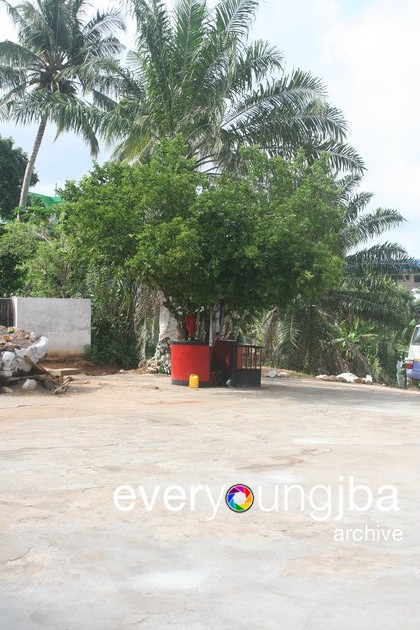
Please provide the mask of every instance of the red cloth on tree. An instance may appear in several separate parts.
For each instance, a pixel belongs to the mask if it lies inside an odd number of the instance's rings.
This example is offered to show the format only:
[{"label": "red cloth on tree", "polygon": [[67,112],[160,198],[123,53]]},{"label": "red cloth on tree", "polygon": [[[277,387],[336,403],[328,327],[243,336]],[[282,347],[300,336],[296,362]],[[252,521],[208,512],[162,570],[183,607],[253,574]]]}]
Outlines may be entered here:
[{"label": "red cloth on tree", "polygon": [[190,314],[187,314],[184,319],[185,326],[187,331],[188,335],[189,338],[193,338],[195,335],[197,328],[196,320],[194,316]]}]

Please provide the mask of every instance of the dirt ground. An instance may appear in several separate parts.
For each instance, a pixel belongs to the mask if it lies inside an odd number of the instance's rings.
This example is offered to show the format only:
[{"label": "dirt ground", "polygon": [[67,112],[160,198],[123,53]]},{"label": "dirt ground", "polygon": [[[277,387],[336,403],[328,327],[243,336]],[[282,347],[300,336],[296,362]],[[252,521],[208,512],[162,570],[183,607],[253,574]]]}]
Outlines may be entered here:
[{"label": "dirt ground", "polygon": [[[169,376],[128,374],[77,377],[68,393],[60,397],[41,391],[0,394],[0,630],[44,629],[49,630],[201,629],[364,630],[417,630],[420,626],[420,438],[420,393],[359,385],[347,385],[295,378],[263,379],[262,390],[192,389],[171,385]],[[224,502],[225,491],[234,484],[246,484],[255,493],[254,505],[245,513],[234,513]],[[357,510],[349,508],[350,483],[368,486],[375,500],[362,510],[367,491],[357,490]],[[392,486],[398,496],[396,510],[377,502],[382,485]],[[114,502],[114,492],[122,485],[133,487],[136,497],[118,503],[131,511],[119,511]],[[281,499],[286,486],[295,486],[287,510]],[[370,528],[372,539],[353,540],[353,531],[364,532]],[[216,511],[209,497],[221,498]],[[170,502],[164,494],[173,485]]]}]

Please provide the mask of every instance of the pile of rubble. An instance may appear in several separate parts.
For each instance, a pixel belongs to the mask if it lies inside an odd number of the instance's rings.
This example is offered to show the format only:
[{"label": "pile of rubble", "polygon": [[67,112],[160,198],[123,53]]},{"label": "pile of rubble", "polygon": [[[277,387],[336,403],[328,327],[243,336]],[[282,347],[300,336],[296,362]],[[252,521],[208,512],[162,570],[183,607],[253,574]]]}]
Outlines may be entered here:
[{"label": "pile of rubble", "polygon": [[34,333],[29,333],[23,330],[17,328],[11,327],[8,328],[0,325],[0,352],[12,348],[27,348],[40,338]]},{"label": "pile of rubble", "polygon": [[[22,390],[32,390],[36,388],[38,383],[53,393],[62,393],[66,391],[71,380],[70,373],[78,373],[76,369],[47,370],[37,363],[46,356],[48,348],[48,338],[17,328],[0,326],[0,384],[6,386],[23,380]],[[9,387],[3,387],[3,393],[12,393]]]},{"label": "pile of rubble", "polygon": [[159,341],[156,349],[155,356],[147,362],[147,373],[158,373],[171,374],[170,346],[170,338],[166,337]]},{"label": "pile of rubble", "polygon": [[0,325],[0,377],[11,377],[28,373],[32,370],[33,364],[44,358],[47,353],[48,347],[48,338],[39,336],[34,333],[15,328],[7,328]]},{"label": "pile of rubble", "polygon": [[322,374],[315,377],[319,380],[336,382],[349,383],[369,384],[373,384],[373,380],[371,375],[367,375],[363,378],[357,377],[355,374],[348,372],[337,375],[330,375]]}]

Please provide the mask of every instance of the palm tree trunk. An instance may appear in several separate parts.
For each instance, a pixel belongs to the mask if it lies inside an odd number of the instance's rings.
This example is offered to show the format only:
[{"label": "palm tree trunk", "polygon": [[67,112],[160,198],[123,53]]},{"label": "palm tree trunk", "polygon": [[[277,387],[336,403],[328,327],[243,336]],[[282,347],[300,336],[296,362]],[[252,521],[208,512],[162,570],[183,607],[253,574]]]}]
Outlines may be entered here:
[{"label": "palm tree trunk", "polygon": [[[27,164],[21,190],[19,205],[20,209],[26,207],[27,203],[29,189],[32,176],[34,169],[35,163],[37,156],[44,134],[46,127],[47,121],[47,117],[43,117],[40,124],[35,140],[32,152],[29,160]],[[19,212],[17,217],[19,220]]]}]

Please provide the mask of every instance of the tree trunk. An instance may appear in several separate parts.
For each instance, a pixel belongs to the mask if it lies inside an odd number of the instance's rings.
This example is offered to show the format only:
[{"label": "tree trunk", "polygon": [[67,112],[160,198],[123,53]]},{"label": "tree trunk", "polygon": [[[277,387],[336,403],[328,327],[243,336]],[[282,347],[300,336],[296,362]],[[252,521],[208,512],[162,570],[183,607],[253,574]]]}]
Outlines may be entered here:
[{"label": "tree trunk", "polygon": [[[35,163],[37,156],[44,134],[46,127],[47,121],[47,117],[42,117],[40,125],[36,137],[31,155],[26,167],[25,173],[21,189],[20,201],[19,202],[19,207],[22,208],[26,207],[27,203],[29,189],[32,176],[34,169]],[[18,220],[19,218],[19,212],[18,214]]]}]

